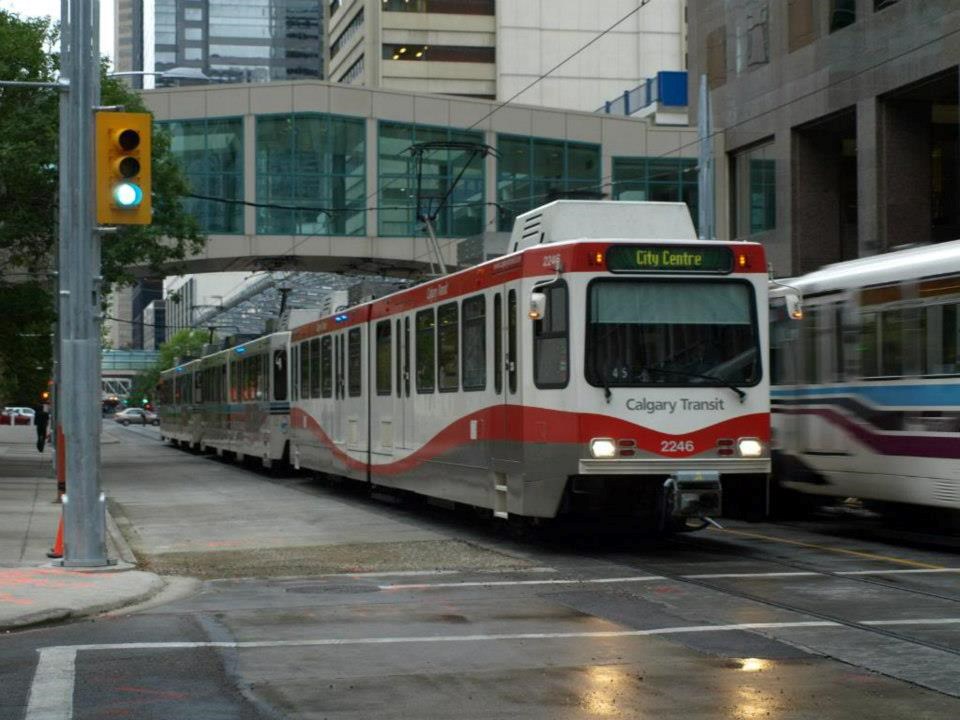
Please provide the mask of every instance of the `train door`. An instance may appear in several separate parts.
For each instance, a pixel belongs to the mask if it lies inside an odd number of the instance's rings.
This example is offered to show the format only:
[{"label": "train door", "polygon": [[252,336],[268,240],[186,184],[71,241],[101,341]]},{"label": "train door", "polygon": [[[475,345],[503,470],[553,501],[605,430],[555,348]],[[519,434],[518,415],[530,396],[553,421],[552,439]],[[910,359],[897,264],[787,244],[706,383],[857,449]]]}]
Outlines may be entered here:
[{"label": "train door", "polygon": [[410,399],[410,317],[395,320],[396,346],[396,389],[396,401],[394,417],[394,443],[396,448],[408,448],[408,424],[412,422],[412,409]]},{"label": "train door", "polygon": [[[844,370],[842,326],[843,322],[842,306],[838,303],[825,303],[810,308],[803,321],[802,335],[804,378],[808,387],[807,402],[830,408],[830,387],[843,378]],[[829,420],[835,413],[811,412],[801,414],[803,445],[805,454],[824,456],[847,455],[846,437],[842,428]]]},{"label": "train door", "polygon": [[504,287],[493,295],[493,348],[494,388],[500,404],[499,411],[494,416],[495,425],[491,450],[492,468],[497,478],[497,486],[506,486],[508,476],[519,471],[521,463],[522,407],[521,385],[519,375],[519,285],[512,288]]}]

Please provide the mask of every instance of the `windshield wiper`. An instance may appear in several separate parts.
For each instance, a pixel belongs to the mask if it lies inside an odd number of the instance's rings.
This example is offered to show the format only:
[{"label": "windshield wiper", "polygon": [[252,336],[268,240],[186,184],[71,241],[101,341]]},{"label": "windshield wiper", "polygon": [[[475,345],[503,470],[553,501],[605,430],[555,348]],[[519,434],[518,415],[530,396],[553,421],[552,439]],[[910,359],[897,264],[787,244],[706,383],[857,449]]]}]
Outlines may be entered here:
[{"label": "windshield wiper", "polygon": [[726,387],[736,393],[741,403],[745,401],[746,392],[729,382],[719,377],[711,375],[662,368],[650,367],[645,367],[644,370],[666,374],[670,374],[685,377],[701,378],[714,381],[717,385]]}]

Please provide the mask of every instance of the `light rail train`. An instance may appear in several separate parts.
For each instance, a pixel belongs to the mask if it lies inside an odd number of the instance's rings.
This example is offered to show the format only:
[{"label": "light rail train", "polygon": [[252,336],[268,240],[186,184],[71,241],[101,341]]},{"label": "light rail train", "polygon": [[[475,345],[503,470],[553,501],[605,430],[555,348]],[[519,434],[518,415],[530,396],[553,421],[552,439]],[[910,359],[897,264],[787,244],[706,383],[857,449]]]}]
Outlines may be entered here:
[{"label": "light rail train", "polygon": [[835,264],[804,276],[782,281],[804,294],[804,320],[798,324],[787,318],[781,301],[771,301],[775,475],[782,486],[822,499],[855,497],[884,512],[903,515],[919,508],[931,522],[955,524],[960,514],[960,241],[952,241]]},{"label": "light rail train", "polygon": [[[585,518],[647,530],[690,529],[721,510],[721,493],[728,505],[762,505],[770,468],[769,377],[763,365],[768,352],[768,283],[763,248],[759,244],[698,241],[685,204],[557,201],[518,218],[505,256],[169,370],[162,376],[162,436],[194,447],[258,457],[266,464],[287,460],[292,466],[485,509],[500,518]],[[253,388],[242,364],[258,358],[251,371],[263,382]]]}]

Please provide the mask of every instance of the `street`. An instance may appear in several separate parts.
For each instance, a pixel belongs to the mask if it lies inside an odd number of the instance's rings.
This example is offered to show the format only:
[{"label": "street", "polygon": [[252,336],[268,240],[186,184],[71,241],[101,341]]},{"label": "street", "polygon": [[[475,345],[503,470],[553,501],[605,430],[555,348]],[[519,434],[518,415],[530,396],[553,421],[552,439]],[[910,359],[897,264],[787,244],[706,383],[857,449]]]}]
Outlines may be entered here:
[{"label": "street", "polygon": [[0,639],[4,718],[345,718],[820,717],[945,718],[960,711],[960,590],[952,554],[864,540],[850,541],[794,527],[732,523],[729,528],[655,542],[603,541],[566,535],[520,538],[441,508],[414,507],[292,474],[275,477],[161,445],[156,429],[105,425],[106,435],[119,441],[104,446],[104,484],[113,513],[144,569],[204,578],[203,582],[176,581],[152,603],[84,622],[12,633]]}]

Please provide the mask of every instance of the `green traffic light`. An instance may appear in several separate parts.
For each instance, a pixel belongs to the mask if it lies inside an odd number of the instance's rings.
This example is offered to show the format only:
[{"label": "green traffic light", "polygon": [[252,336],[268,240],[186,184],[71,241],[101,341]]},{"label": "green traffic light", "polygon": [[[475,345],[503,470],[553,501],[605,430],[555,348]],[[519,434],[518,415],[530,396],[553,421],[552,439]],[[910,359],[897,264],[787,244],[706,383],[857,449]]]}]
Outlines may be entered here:
[{"label": "green traffic light", "polygon": [[125,182],[116,186],[113,191],[113,195],[116,205],[122,208],[136,208],[142,201],[143,197],[143,193],[141,189],[137,184],[130,182]]}]

